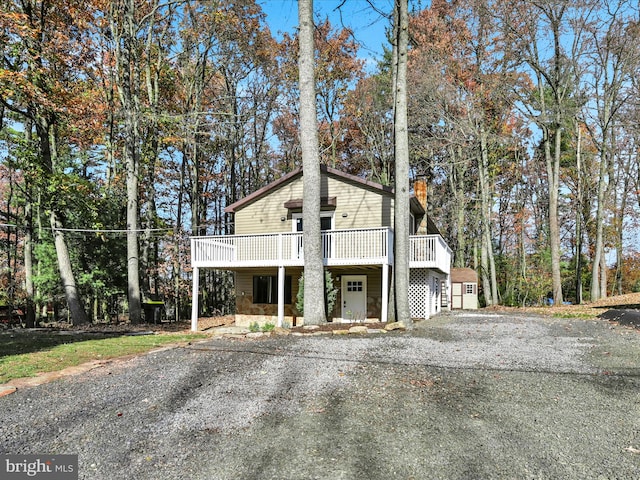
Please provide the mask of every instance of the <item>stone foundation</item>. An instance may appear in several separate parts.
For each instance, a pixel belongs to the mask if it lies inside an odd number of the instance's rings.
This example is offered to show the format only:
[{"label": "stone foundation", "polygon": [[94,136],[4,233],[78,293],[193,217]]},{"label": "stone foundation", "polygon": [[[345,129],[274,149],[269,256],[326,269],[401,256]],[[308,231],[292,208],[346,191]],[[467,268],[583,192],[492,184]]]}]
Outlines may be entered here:
[{"label": "stone foundation", "polygon": [[[278,319],[277,315],[266,315],[244,314],[235,314],[235,325],[239,327],[249,327],[251,324],[256,323],[261,327],[269,323],[277,326]],[[284,324],[290,327],[303,325],[303,317],[284,316]]]},{"label": "stone foundation", "polygon": [[[252,295],[237,296],[236,304],[235,325],[241,327],[248,327],[253,323],[258,323],[261,327],[268,323],[277,325],[278,317],[277,308],[279,307],[275,304],[254,304]],[[368,323],[374,321],[380,321],[381,309],[381,298],[368,296],[367,301],[367,318],[359,320]],[[298,313],[293,305],[285,305],[284,312],[284,323],[290,327],[304,325],[304,319]],[[340,315],[340,307],[341,301],[340,296],[332,314],[333,322],[341,322]],[[345,324],[354,320],[344,319]]]}]

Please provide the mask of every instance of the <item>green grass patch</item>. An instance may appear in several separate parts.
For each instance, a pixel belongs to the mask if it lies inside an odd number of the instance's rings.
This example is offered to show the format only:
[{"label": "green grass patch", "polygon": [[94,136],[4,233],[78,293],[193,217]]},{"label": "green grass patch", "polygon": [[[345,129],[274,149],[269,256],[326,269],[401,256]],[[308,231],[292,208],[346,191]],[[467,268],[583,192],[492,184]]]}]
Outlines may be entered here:
[{"label": "green grass patch", "polygon": [[598,316],[593,314],[587,313],[581,313],[559,312],[552,314],[553,318],[574,319],[588,320],[593,319]]},{"label": "green grass patch", "polygon": [[16,332],[11,335],[5,334],[0,335],[0,385],[13,379],[34,376],[41,372],[48,372],[61,370],[67,367],[74,366],[93,360],[104,360],[132,354],[143,353],[164,345],[206,338],[204,334],[195,334],[169,335],[165,334],[132,336],[99,336],[87,334],[67,335],[44,332]]}]

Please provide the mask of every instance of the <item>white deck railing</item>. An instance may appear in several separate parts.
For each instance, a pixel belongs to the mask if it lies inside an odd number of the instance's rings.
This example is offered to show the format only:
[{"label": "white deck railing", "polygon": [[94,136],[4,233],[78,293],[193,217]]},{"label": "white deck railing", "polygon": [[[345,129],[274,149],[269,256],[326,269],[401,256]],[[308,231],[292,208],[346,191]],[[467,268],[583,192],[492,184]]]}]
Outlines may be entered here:
[{"label": "white deck railing", "polygon": [[[285,233],[192,237],[191,242],[191,252],[192,266],[197,267],[228,268],[233,267],[251,267],[289,265],[304,265],[303,233]],[[390,263],[393,238],[393,232],[388,228],[375,228],[371,229],[335,230],[322,232],[322,249],[326,265],[366,265]]]},{"label": "white deck railing", "polygon": [[[191,242],[192,267],[228,268],[278,266],[302,266],[304,262],[303,233],[273,233],[264,234],[192,237]],[[334,230],[322,232],[322,246],[325,265],[376,265],[393,263],[393,231],[387,227],[366,229]],[[437,268],[448,274],[451,255],[449,248],[439,234],[426,236],[411,236],[410,241],[410,266],[414,268]]]},{"label": "white deck railing", "polygon": [[409,259],[411,268],[434,268],[448,274],[450,273],[451,255],[451,250],[440,235],[415,235],[410,237],[410,246]]}]

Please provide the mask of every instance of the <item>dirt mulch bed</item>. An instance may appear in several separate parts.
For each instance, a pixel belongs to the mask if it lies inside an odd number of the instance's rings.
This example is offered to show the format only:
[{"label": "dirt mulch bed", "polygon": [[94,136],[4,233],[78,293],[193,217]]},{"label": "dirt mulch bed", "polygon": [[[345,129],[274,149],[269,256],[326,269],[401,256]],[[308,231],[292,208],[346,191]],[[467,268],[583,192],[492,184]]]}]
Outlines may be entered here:
[{"label": "dirt mulch bed", "polygon": [[[70,331],[81,333],[119,334],[148,332],[172,334],[183,334],[191,332],[191,321],[180,321],[178,322],[144,323],[138,324],[132,324],[127,322],[113,323],[99,323],[74,326],[63,322],[47,324],[40,330],[49,331]],[[234,323],[234,315],[226,315],[228,316],[206,317],[198,318],[198,331],[205,331],[214,327],[230,325]]]}]

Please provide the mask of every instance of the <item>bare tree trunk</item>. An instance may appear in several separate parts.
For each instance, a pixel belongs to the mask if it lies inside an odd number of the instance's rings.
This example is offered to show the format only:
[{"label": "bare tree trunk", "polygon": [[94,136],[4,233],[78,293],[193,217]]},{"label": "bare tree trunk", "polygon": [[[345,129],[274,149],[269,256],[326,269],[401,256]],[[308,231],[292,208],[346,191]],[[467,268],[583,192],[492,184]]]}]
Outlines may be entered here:
[{"label": "bare tree trunk", "polygon": [[142,318],[139,270],[138,222],[139,208],[138,202],[139,148],[139,130],[140,108],[138,94],[140,76],[135,41],[137,29],[135,19],[135,0],[125,0],[120,3],[114,2],[111,7],[110,18],[112,35],[116,44],[115,59],[117,64],[116,73],[116,82],[124,116],[124,136],[125,142],[124,153],[126,168],[127,205],[126,209],[127,225],[127,259],[129,318],[132,323],[140,323]]},{"label": "bare tree trunk", "polygon": [[[127,172],[127,256],[129,315],[130,322],[135,324],[141,322],[141,301],[139,271],[138,219],[138,166],[137,155],[131,150],[135,149],[134,140],[127,140],[128,145]],[[134,123],[129,125],[133,133],[137,130],[137,127]]]},{"label": "bare tree trunk", "polygon": [[181,251],[180,246],[182,238],[182,203],[184,195],[184,183],[186,175],[186,160],[183,155],[181,164],[180,175],[179,189],[177,201],[177,205],[176,224],[173,237],[174,239],[173,279],[174,297],[174,317],[175,321],[180,321],[181,299],[181,290],[180,286],[181,270]]},{"label": "bare tree trunk", "polygon": [[608,289],[608,278],[607,271],[606,256],[602,254],[601,258],[600,269],[600,280],[601,298],[606,298]]},{"label": "bare tree trunk", "polygon": [[482,245],[485,250],[486,265],[483,265],[483,287],[485,275],[487,285],[490,290],[485,290],[485,298],[488,305],[493,305],[498,303],[498,297],[496,271],[492,240],[491,227],[491,218],[492,204],[491,195],[489,187],[489,172],[487,142],[487,135],[484,127],[480,127],[480,147],[479,170],[481,209],[482,209],[481,220],[482,234],[483,240]]},{"label": "bare tree trunk", "polygon": [[582,270],[582,242],[583,238],[582,221],[583,198],[582,177],[582,160],[581,155],[582,139],[580,122],[576,122],[577,128],[576,167],[577,176],[576,181],[576,195],[577,199],[575,237],[576,235],[576,248],[575,274],[576,304],[581,304],[583,295]]},{"label": "bare tree trunk", "polygon": [[554,138],[555,142],[553,156],[549,153],[550,139],[547,134],[545,155],[549,188],[549,231],[550,241],[553,293],[554,305],[563,305],[561,270],[561,253],[559,209],[560,181],[560,162],[562,150],[562,143],[564,99],[566,99],[567,83],[562,74],[562,65],[564,58],[561,46],[561,26],[562,18],[566,11],[566,6],[561,1],[557,11],[550,10],[547,14],[553,34],[554,53],[552,62],[552,73],[554,93]]},{"label": "bare tree trunk", "polygon": [[59,271],[69,309],[71,320],[74,325],[86,324],[89,320],[82,305],[76,284],[66,243],[63,232],[59,230],[62,226],[55,212],[52,211],[50,215],[50,222],[53,233],[58,262]]},{"label": "bare tree trunk", "polygon": [[300,46],[299,61],[300,117],[300,138],[303,167],[303,218],[304,270],[304,324],[320,324],[326,321],[324,294],[325,287],[320,222],[321,180],[316,102],[314,54],[313,0],[299,0],[299,40]]},{"label": "bare tree trunk", "polygon": [[481,266],[480,275],[486,307],[487,306],[493,305],[492,290],[489,275],[488,249],[486,245],[486,237],[482,232],[480,240],[480,264]]},{"label": "bare tree trunk", "polygon": [[[160,72],[164,60],[163,49],[157,48],[157,57],[153,63],[154,41],[156,37],[155,19],[152,15],[150,18],[145,46],[145,74],[147,97],[149,108],[147,128],[147,139],[148,144],[145,150],[145,162],[147,183],[146,188],[146,199],[144,211],[145,229],[143,238],[142,261],[142,269],[144,290],[143,295],[150,295],[158,292],[157,257],[158,241],[152,234],[157,217],[155,180],[156,166],[160,153],[159,125],[160,101]],[[163,40],[166,36],[169,22],[165,22],[158,36]]]},{"label": "bare tree trunk", "polygon": [[466,203],[467,193],[466,195],[464,179],[466,170],[466,164],[462,160],[462,155],[458,147],[458,155],[455,148],[451,146],[450,150],[451,160],[448,166],[450,173],[448,177],[449,184],[454,198],[453,209],[454,209],[453,216],[456,220],[456,229],[455,233],[456,237],[454,257],[454,266],[459,268],[466,267],[466,262],[465,256],[466,248],[466,236],[465,225]]},{"label": "bare tree trunk", "polygon": [[397,321],[404,321],[409,329],[413,328],[409,303],[409,234],[410,230],[409,183],[409,152],[407,102],[407,64],[408,42],[408,5],[407,0],[396,0],[395,7],[395,17],[397,37],[395,44],[397,55],[397,60],[394,90],[395,104],[394,113],[395,177],[394,226],[395,249],[394,254],[396,317]]},{"label": "bare tree trunk", "polygon": [[[632,192],[632,179],[631,166],[633,154],[627,152],[627,162],[620,158],[619,162],[622,162],[622,167],[615,170],[624,178],[616,180],[617,186],[614,190],[620,194],[620,204],[615,210],[614,220],[615,234],[616,266],[614,290],[620,295],[624,293],[623,288],[624,238],[624,227],[625,213],[628,207],[628,199]],[[622,187],[619,186],[621,180]]]},{"label": "bare tree trunk", "polygon": [[608,158],[608,151],[605,145],[607,139],[603,139],[603,146],[600,152],[600,163],[597,196],[597,206],[595,222],[596,222],[596,234],[592,267],[591,292],[591,301],[593,302],[606,297],[606,289],[603,294],[600,280],[602,259],[604,255],[604,219],[606,183],[606,177]]},{"label": "bare tree trunk", "polygon": [[[549,180],[549,230],[552,268],[552,280],[554,305],[562,305],[563,301],[562,285],[560,267],[560,232],[558,212],[559,196],[559,179],[561,148],[561,130],[558,123],[558,127],[555,133],[555,151],[553,157],[548,151],[547,160],[547,172]],[[549,147],[548,141],[546,146]]]},{"label": "bare tree trunk", "polygon": [[32,204],[30,198],[29,188],[27,188],[27,193],[25,205],[24,232],[24,257],[25,279],[25,287],[27,295],[26,304],[25,321],[27,328],[33,328],[35,325],[35,310],[34,301],[35,291],[34,287],[33,258],[33,237],[32,214]]},{"label": "bare tree trunk", "polygon": [[[36,200],[34,205],[35,209],[35,227],[37,231],[36,238],[41,240],[43,237],[43,231],[44,227],[42,206],[43,204],[43,198],[42,191],[38,189]],[[42,310],[38,307],[42,307],[42,300],[35,305],[36,313],[36,322],[37,324],[42,317]],[[35,276],[37,277],[42,274],[42,262],[37,261],[35,265]],[[35,299],[38,299],[40,291],[38,287],[34,284],[34,289]]]},{"label": "bare tree trunk", "polygon": [[[57,255],[58,265],[60,275],[67,302],[72,323],[76,325],[88,323],[88,318],[86,314],[77,288],[70,258],[64,235],[61,230],[62,225],[57,212],[52,208],[50,215],[50,224],[54,238],[54,243]],[[56,172],[57,168],[57,150],[56,139],[47,120],[42,118],[38,123],[38,128],[41,154],[45,165],[47,165],[52,173]]]},{"label": "bare tree trunk", "polygon": [[[35,327],[36,321],[36,316],[34,299],[35,297],[33,259],[34,261],[33,244],[33,219],[32,188],[28,179],[25,179],[25,196],[24,219],[24,256],[25,278],[25,287],[27,295],[26,304],[25,321],[27,328]],[[25,123],[25,133],[28,143],[32,138],[32,122],[28,119]]]}]

